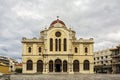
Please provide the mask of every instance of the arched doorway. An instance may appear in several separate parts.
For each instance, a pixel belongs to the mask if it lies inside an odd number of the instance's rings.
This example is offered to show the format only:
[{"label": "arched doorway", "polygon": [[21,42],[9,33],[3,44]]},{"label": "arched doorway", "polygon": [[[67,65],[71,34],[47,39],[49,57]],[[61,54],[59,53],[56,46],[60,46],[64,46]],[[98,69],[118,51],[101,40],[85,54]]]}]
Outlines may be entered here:
[{"label": "arched doorway", "polygon": [[26,64],[28,64],[26,66],[26,70],[33,70],[33,61],[32,60],[28,60]]},{"label": "arched doorway", "polygon": [[67,72],[67,61],[63,61],[63,72]]},{"label": "arched doorway", "polygon": [[42,60],[38,60],[37,63],[37,72],[43,72],[43,61]]},{"label": "arched doorway", "polygon": [[90,66],[90,62],[87,60],[84,61],[84,65],[83,69],[85,70],[89,70]]},{"label": "arched doorway", "polygon": [[51,59],[49,62],[49,72],[53,72],[53,61]]},{"label": "arched doorway", "polygon": [[55,62],[55,72],[61,72],[61,69],[62,63],[60,59],[56,59]]},{"label": "arched doorway", "polygon": [[78,60],[74,60],[73,65],[73,71],[75,72],[79,72],[79,61]]}]

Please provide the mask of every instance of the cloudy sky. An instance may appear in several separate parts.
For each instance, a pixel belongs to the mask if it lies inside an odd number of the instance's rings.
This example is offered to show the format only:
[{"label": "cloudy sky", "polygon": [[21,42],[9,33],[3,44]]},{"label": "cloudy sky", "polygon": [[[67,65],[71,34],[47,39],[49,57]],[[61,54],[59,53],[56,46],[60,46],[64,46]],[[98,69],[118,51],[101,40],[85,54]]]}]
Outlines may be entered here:
[{"label": "cloudy sky", "polygon": [[76,31],[76,35],[78,39],[81,38],[88,38],[93,37],[95,42],[94,49],[96,51],[108,48],[110,48],[119,44],[120,42],[120,0],[0,0],[0,55],[11,56],[9,57],[17,58],[21,58],[22,49],[21,46],[22,46],[21,41],[22,37],[32,38],[35,37],[39,38],[39,32],[45,28],[45,27],[49,27],[50,23],[57,18],[55,17],[60,15],[60,19],[65,22],[65,24],[69,27],[70,27]]}]

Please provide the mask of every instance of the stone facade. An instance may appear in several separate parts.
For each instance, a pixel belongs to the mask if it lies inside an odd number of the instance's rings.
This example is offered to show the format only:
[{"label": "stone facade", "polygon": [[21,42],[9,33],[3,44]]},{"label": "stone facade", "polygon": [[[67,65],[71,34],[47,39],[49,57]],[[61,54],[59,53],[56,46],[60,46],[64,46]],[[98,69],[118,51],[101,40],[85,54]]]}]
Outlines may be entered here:
[{"label": "stone facade", "polygon": [[40,37],[38,38],[28,39],[24,37],[22,40],[22,63],[23,73],[41,73],[45,74],[57,72],[64,72],[69,74],[78,73],[94,73],[93,70],[94,65],[93,50],[93,45],[94,43],[93,38],[87,39],[80,38],[79,40],[76,39],[76,35],[75,31],[70,28],[68,29],[63,21],[62,21],[58,19],[51,23],[49,28],[44,30],[40,32]]}]

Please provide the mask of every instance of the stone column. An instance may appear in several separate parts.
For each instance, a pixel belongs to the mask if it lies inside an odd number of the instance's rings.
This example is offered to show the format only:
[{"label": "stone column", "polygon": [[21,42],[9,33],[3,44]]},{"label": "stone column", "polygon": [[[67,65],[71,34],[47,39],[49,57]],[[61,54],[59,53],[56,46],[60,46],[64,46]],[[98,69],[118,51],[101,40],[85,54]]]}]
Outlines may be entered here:
[{"label": "stone column", "polygon": [[67,64],[70,64],[68,66],[69,68],[68,72],[69,70],[69,74],[74,74],[73,69],[73,63],[72,62]]},{"label": "stone column", "polygon": [[33,63],[33,72],[36,73],[37,73],[37,64],[35,63]]},{"label": "stone column", "polygon": [[46,65],[44,61],[43,66],[43,74],[47,73],[46,72]]},{"label": "stone column", "polygon": [[63,72],[63,63],[61,59],[61,72]]},{"label": "stone column", "polygon": [[[71,56],[68,56],[68,70],[69,74],[74,74],[73,69],[73,63],[72,59],[73,61],[73,56],[69,55]],[[71,49],[70,50],[71,52]]]},{"label": "stone column", "polygon": [[22,73],[26,73],[26,63],[23,62],[22,67],[23,71],[22,69]]},{"label": "stone column", "polygon": [[80,63],[79,66],[79,72],[82,73],[83,71],[83,63]]},{"label": "stone column", "polygon": [[50,63],[46,63],[46,73],[50,72],[49,71],[48,68],[48,64]]},{"label": "stone column", "polygon": [[79,74],[81,71],[81,63],[79,61]]},{"label": "stone column", "polygon": [[53,72],[55,72],[55,61],[53,61]]}]

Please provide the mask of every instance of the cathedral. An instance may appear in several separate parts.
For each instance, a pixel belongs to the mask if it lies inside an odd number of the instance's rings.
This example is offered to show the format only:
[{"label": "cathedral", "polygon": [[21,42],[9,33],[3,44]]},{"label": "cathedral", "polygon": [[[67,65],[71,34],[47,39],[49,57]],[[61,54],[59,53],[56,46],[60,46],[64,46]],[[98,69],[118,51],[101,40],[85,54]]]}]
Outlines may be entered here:
[{"label": "cathedral", "polygon": [[93,46],[94,43],[93,38],[85,39],[82,38],[78,39],[76,37],[76,32],[70,28],[67,28],[66,24],[61,20],[57,18],[57,19],[52,22],[48,28],[46,28],[40,32],[40,36],[41,37],[37,38],[28,39],[24,37],[22,39],[22,73],[39,73],[43,74],[56,73],[66,73],[70,74],[79,73],[94,73],[94,66],[93,49],[94,49]]}]

